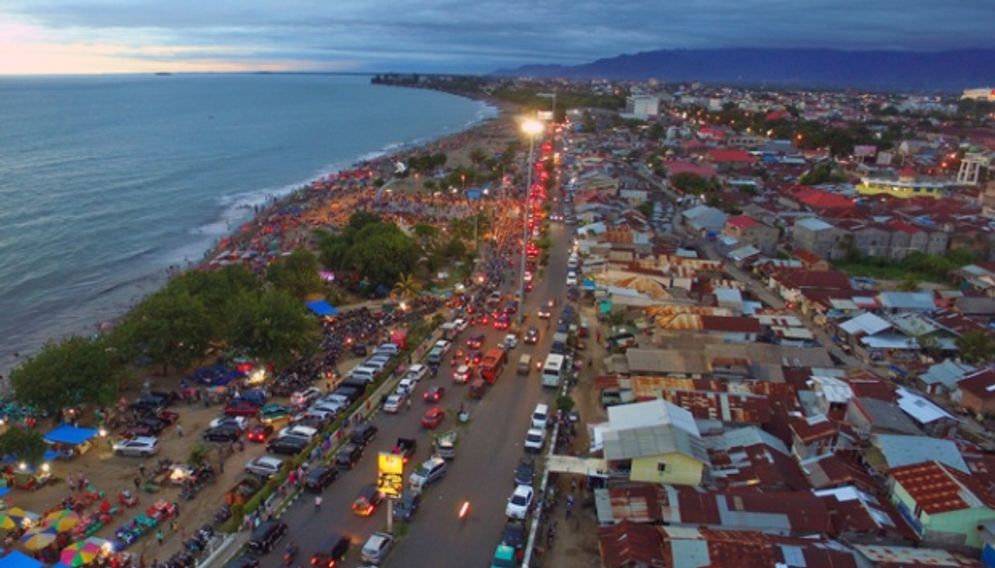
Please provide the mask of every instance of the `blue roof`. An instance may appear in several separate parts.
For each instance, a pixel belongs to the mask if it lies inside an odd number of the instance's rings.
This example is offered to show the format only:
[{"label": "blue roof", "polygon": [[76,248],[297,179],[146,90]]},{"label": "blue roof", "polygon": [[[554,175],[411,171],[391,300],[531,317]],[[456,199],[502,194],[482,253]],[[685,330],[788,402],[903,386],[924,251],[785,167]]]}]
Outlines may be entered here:
[{"label": "blue roof", "polygon": [[97,429],[81,428],[65,424],[61,424],[46,434],[43,439],[51,443],[63,443],[71,445],[77,445],[87,441],[98,434]]},{"label": "blue roof", "polygon": [[307,302],[306,305],[310,311],[319,316],[334,316],[338,314],[338,309],[331,305],[326,300],[316,300],[318,301]]},{"label": "blue roof", "polygon": [[0,559],[0,568],[43,568],[44,564],[25,554],[19,551],[15,550]]}]

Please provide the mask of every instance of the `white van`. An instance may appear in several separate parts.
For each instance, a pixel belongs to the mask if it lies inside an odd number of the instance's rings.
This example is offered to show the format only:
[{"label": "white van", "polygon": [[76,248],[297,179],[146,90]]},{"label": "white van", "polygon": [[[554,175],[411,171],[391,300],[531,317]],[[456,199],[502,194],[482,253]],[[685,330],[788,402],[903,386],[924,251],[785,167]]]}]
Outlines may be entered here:
[{"label": "white van", "polygon": [[368,383],[373,382],[379,370],[375,368],[363,365],[358,365],[349,372],[348,377],[358,379]]},{"label": "white van", "polygon": [[549,408],[547,404],[539,403],[531,416],[531,428],[540,429],[546,429],[549,418]]}]

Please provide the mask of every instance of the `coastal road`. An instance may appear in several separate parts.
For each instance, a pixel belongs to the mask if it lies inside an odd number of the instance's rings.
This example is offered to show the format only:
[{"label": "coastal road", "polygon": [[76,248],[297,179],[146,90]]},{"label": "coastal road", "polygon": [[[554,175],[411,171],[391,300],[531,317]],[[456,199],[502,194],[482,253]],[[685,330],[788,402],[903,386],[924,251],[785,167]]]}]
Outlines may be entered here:
[{"label": "coastal road", "polygon": [[[466,427],[461,427],[457,456],[450,464],[446,478],[426,489],[419,511],[406,531],[400,539],[386,566],[486,566],[500,538],[504,523],[504,504],[511,492],[514,469],[522,455],[523,441],[531,413],[540,398],[552,398],[552,391],[543,393],[535,369],[528,378],[516,376],[515,367],[520,354],[531,351],[539,360],[548,353],[552,334],[543,323],[536,324],[543,334],[538,345],[520,345],[510,353],[504,372],[481,401],[468,401],[472,419]],[[398,437],[415,437],[418,442],[418,451],[405,470],[405,477],[431,454],[432,433],[421,429],[420,419],[427,406],[420,398],[427,387],[438,384],[447,388],[441,404],[449,413],[439,431],[454,428],[456,411],[466,394],[467,386],[452,384],[451,354],[440,368],[437,378],[426,378],[417,389],[412,409],[395,415],[378,413],[371,419],[380,431],[354,469],[343,473],[323,494],[322,509],[315,512],[312,495],[306,493],[281,516],[290,528],[291,538],[300,546],[297,562],[304,565],[333,531],[350,535],[355,550],[348,555],[345,566],[360,566],[358,550],[370,534],[386,527],[386,506],[382,506],[371,518],[361,518],[352,513],[351,505],[361,487],[376,480],[377,452],[390,450]],[[570,237],[565,227],[554,225],[551,229],[550,263],[544,278],[527,297],[524,308],[533,324],[538,306],[554,296],[561,307]],[[499,344],[506,332],[475,326],[458,336],[459,344],[478,332],[485,335],[485,349]],[[281,566],[284,540],[275,551],[260,560],[265,568]],[[471,517],[461,525],[456,512],[463,500],[471,501]],[[504,289],[513,295],[517,281],[513,279]]]}]

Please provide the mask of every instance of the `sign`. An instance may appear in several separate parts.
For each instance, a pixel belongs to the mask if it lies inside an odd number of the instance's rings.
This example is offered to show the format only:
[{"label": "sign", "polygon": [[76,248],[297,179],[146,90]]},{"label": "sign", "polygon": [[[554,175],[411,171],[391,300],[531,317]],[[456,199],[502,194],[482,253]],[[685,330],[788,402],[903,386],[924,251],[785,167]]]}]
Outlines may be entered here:
[{"label": "sign", "polygon": [[403,456],[386,452],[380,452],[378,460],[378,490],[388,497],[398,497],[401,493],[403,489]]}]

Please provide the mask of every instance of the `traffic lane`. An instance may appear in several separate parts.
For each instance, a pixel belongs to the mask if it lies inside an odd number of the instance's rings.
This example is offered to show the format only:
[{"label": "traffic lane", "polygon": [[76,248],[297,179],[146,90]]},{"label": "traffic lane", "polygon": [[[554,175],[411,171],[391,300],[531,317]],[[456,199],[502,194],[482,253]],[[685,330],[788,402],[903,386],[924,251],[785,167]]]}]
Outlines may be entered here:
[{"label": "traffic lane", "polygon": [[[388,564],[392,566],[487,566],[500,539],[506,519],[504,512],[506,501],[514,487],[513,478],[514,468],[525,454],[523,444],[532,411],[540,399],[549,402],[555,391],[542,389],[538,372],[533,368],[527,377],[516,376],[515,363],[519,355],[530,351],[539,361],[549,351],[552,334],[543,332],[535,346],[521,345],[509,354],[509,362],[498,381],[472,410],[470,426],[461,432],[462,440],[445,479],[426,490],[421,508],[406,537],[400,541]],[[569,236],[561,226],[553,234],[553,245],[545,277],[527,297],[523,309],[529,310],[532,321],[537,308],[556,296],[562,306]],[[471,511],[467,521],[458,521],[458,509],[463,500],[470,500]]]}]

